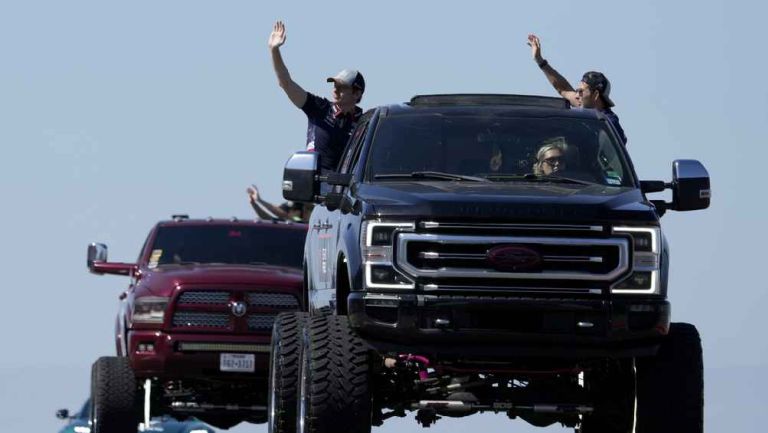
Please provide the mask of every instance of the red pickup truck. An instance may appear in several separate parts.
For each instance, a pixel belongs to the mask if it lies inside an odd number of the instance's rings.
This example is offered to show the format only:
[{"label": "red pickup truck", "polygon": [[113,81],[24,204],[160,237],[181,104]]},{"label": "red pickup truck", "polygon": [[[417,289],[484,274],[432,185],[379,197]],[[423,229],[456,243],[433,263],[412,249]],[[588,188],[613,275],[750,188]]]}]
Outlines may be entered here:
[{"label": "red pickup truck", "polygon": [[91,424],[94,433],[135,433],[139,422],[155,416],[170,415],[180,419],[195,417],[218,428],[229,428],[241,422],[264,423],[267,418],[267,379],[272,325],[277,313],[304,309],[302,261],[307,225],[294,223],[213,219],[192,220],[185,216],[175,216],[172,220],[159,222],[150,232],[135,264],[108,262],[106,245],[92,243],[88,249],[88,269],[95,274],[113,274],[130,276],[130,283],[122,295],[115,329],[117,356],[100,357],[93,365]]}]

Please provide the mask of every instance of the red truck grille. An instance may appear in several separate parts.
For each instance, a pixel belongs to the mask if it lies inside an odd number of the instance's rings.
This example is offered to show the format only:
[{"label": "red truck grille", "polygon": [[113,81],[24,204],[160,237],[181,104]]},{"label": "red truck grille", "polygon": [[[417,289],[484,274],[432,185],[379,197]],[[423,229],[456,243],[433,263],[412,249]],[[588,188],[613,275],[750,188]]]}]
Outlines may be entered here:
[{"label": "red truck grille", "polygon": [[229,303],[231,294],[228,292],[206,291],[191,291],[182,293],[177,302],[179,304],[192,304],[196,305],[200,304],[221,305],[226,305]]},{"label": "red truck grille", "polygon": [[[299,308],[298,300],[293,294],[279,293],[249,292],[226,290],[186,290],[177,297],[170,325],[175,329],[200,332],[255,333],[270,333],[277,314],[282,311],[295,310]],[[235,303],[245,304],[244,314],[236,315]]]},{"label": "red truck grille", "polygon": [[173,327],[211,328],[225,329],[230,327],[230,315],[223,313],[197,312],[179,311],[174,314],[173,323]]},{"label": "red truck grille", "polygon": [[298,302],[295,296],[288,294],[264,293],[249,293],[247,297],[249,305],[254,306],[260,306],[284,309],[298,309]]}]

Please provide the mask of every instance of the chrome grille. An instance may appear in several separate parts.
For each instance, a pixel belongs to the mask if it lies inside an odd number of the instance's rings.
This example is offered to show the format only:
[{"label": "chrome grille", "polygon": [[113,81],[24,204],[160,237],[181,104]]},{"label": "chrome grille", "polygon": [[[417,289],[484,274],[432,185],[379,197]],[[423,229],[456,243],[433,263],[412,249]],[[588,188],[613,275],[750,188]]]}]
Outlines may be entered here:
[{"label": "chrome grille", "polygon": [[227,291],[189,291],[182,293],[178,300],[178,303],[183,304],[204,304],[227,305],[230,299],[230,293]]},{"label": "chrome grille", "polygon": [[[473,235],[401,233],[398,237],[396,264],[405,274],[418,278],[425,278],[450,283],[451,279],[490,281],[523,281],[537,285],[547,281],[576,282],[583,287],[583,283],[614,281],[629,269],[629,241],[624,238],[597,238],[541,236],[489,236]],[[496,267],[488,258],[489,250],[501,246],[516,246],[533,250],[540,256],[541,264],[537,270],[513,271]]]},{"label": "chrome grille", "polygon": [[262,330],[266,330],[271,329],[275,320],[276,316],[271,314],[264,315],[258,314],[253,314],[248,316],[247,321],[248,329],[252,331]]},{"label": "chrome grille", "polygon": [[230,315],[226,313],[198,312],[182,311],[175,313],[173,317],[173,327],[191,327],[214,328],[228,328],[230,324]]},{"label": "chrome grille", "polygon": [[562,224],[558,225],[542,224],[526,224],[504,223],[483,223],[461,222],[446,222],[424,221],[419,224],[420,228],[429,229],[452,230],[477,230],[504,231],[508,232],[515,231],[530,233],[531,232],[545,232],[549,233],[556,232],[599,232],[603,231],[603,227],[599,225],[578,225]]}]

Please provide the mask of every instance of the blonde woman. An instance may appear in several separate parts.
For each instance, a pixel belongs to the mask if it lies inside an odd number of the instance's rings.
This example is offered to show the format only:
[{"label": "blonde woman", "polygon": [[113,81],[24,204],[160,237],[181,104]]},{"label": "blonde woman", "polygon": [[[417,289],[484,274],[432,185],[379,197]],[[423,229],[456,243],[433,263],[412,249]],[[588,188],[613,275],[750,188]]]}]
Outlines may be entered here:
[{"label": "blonde woman", "polygon": [[568,147],[567,143],[563,137],[556,137],[545,141],[537,152],[536,157],[536,161],[533,167],[534,174],[539,175],[550,175],[566,169],[566,154]]}]

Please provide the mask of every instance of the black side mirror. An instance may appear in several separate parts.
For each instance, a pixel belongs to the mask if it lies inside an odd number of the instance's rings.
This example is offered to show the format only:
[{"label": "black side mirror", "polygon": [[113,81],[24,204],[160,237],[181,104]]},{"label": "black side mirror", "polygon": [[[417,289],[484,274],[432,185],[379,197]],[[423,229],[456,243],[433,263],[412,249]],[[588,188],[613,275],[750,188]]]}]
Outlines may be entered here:
[{"label": "black side mirror", "polygon": [[318,154],[314,152],[300,151],[291,156],[285,165],[282,185],[283,197],[287,200],[302,202],[314,202],[319,192],[319,180],[317,179],[319,172],[319,159]]},{"label": "black side mirror", "polygon": [[704,209],[709,207],[711,198],[710,181],[708,173],[704,166],[698,160],[675,160],[673,163],[673,175],[672,188],[673,196],[672,209],[679,211],[686,211]]},{"label": "black side mirror", "polygon": [[69,418],[69,411],[66,409],[59,409],[56,413],[56,417],[63,420]]},{"label": "black side mirror", "polygon": [[87,265],[88,269],[92,272],[94,271],[94,262],[107,262],[108,250],[106,245],[101,243],[92,243],[88,246],[87,253]]}]

